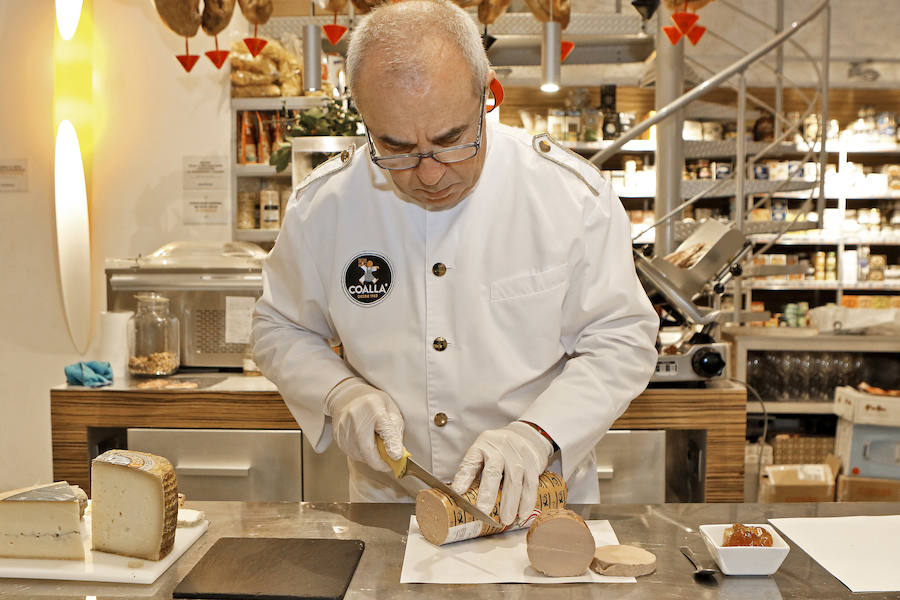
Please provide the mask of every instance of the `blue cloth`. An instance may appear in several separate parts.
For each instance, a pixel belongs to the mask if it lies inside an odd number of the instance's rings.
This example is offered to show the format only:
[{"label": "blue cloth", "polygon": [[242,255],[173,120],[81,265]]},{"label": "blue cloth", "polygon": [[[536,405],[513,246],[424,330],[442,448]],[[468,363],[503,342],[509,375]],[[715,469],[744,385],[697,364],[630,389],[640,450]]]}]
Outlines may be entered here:
[{"label": "blue cloth", "polygon": [[66,375],[67,384],[79,385],[90,387],[101,387],[112,383],[113,374],[111,366],[109,362],[95,361],[85,361],[66,366],[64,370]]}]

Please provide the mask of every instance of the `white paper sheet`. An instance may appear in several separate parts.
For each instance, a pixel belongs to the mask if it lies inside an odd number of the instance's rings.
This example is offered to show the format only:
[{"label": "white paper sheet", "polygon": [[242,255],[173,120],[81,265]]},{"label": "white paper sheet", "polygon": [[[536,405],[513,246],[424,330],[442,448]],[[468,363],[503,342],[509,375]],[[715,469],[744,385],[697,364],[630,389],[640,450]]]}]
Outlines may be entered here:
[{"label": "white paper sheet", "polygon": [[900,515],[885,516],[864,516],[809,518],[778,518],[768,520],[853,592],[900,592],[900,571],[897,567],[900,554]]},{"label": "white paper sheet", "polygon": [[[586,582],[607,583],[636,583],[635,577],[611,577],[598,575],[588,569],[586,574],[576,577],[548,577],[537,572],[531,568],[527,557],[525,537],[528,529],[523,529],[436,547],[424,539],[419,530],[416,520],[412,515],[409,530],[400,583],[472,584],[481,583],[568,583]],[[607,520],[586,521],[598,546],[619,544],[615,533]]]}]

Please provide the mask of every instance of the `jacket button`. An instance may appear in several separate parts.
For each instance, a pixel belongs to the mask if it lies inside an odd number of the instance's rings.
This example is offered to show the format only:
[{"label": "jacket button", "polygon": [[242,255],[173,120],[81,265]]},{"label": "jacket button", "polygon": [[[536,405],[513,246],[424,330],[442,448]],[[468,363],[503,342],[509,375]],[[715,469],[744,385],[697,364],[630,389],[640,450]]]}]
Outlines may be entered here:
[{"label": "jacket button", "polygon": [[432,268],[432,272],[435,276],[440,277],[444,275],[447,271],[446,266],[442,263],[435,263]]},{"label": "jacket button", "polygon": [[434,422],[436,426],[441,427],[445,426],[448,421],[448,418],[446,414],[442,412],[438,412],[434,417]]},{"label": "jacket button", "polygon": [[448,343],[446,339],[442,337],[436,337],[433,342],[433,348],[438,351],[442,351],[446,349],[448,345]]}]

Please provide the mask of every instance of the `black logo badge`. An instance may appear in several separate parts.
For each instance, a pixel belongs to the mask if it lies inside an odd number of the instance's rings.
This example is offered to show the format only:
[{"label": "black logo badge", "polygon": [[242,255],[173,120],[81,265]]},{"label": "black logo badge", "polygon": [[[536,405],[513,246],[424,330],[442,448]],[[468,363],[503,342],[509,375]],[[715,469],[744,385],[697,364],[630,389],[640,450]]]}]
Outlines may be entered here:
[{"label": "black logo badge", "polygon": [[368,306],[378,303],[390,292],[392,283],[392,272],[390,264],[387,259],[377,254],[368,253],[357,255],[346,265],[344,276],[344,289],[350,299],[359,305]]}]

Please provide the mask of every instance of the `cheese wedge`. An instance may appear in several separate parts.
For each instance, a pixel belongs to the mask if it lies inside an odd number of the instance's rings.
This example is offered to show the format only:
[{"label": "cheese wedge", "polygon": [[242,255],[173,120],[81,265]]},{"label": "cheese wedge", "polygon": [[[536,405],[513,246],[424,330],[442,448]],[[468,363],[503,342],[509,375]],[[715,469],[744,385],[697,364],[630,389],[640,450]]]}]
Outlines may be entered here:
[{"label": "cheese wedge", "polygon": [[92,543],[95,550],[150,560],[160,560],[173,549],[178,512],[177,483],[173,467],[166,458],[146,453],[124,450],[110,450],[93,460],[91,485],[92,493]]},{"label": "cheese wedge", "polygon": [[0,493],[0,557],[60,559],[83,560],[84,556],[81,522],[87,497],[80,488],[62,481]]}]

